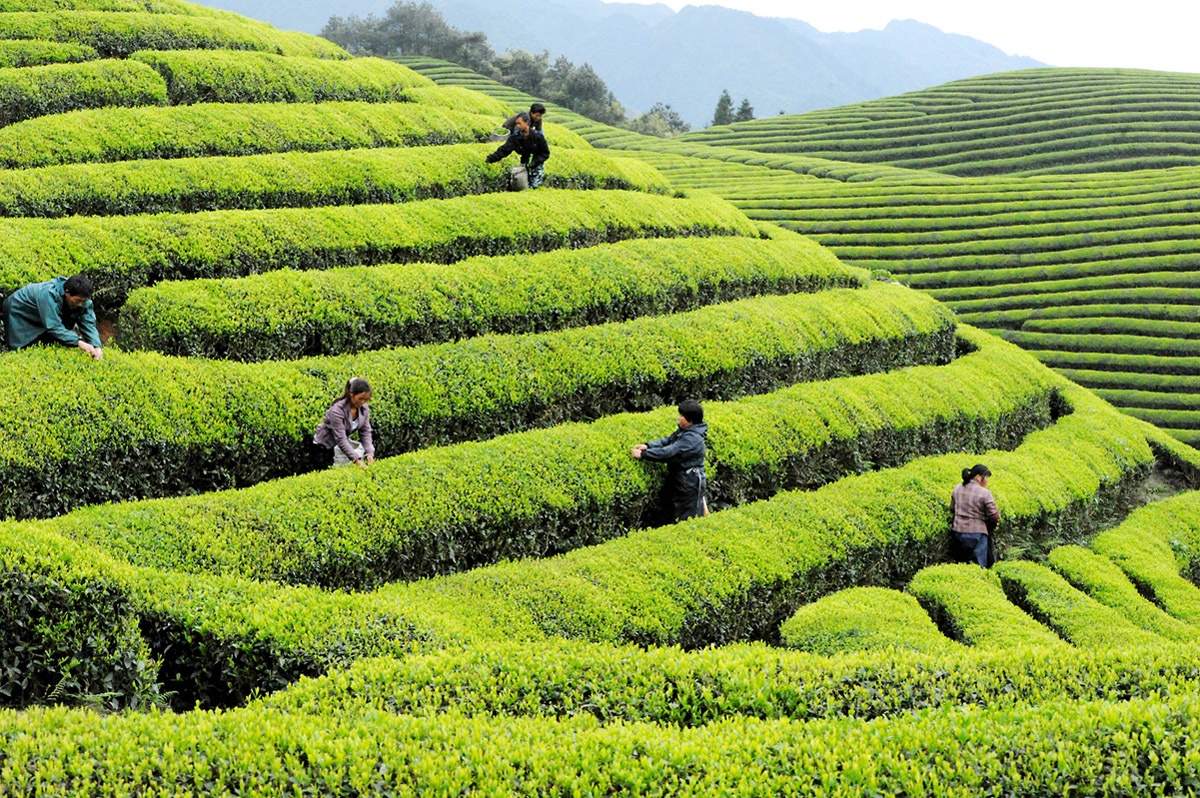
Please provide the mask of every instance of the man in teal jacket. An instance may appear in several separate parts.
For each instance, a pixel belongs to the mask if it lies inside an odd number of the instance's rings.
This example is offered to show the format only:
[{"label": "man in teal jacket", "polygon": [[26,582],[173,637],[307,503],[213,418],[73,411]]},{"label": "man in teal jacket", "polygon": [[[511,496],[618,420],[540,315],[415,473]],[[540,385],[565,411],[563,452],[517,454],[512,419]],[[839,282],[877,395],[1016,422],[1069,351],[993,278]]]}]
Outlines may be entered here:
[{"label": "man in teal jacket", "polygon": [[58,277],[48,281],[26,285],[4,300],[2,307],[4,323],[5,343],[8,349],[17,350],[36,342],[53,343],[80,348],[97,360],[102,359],[103,353],[91,297],[93,292],[91,281],[82,273],[69,278]]}]

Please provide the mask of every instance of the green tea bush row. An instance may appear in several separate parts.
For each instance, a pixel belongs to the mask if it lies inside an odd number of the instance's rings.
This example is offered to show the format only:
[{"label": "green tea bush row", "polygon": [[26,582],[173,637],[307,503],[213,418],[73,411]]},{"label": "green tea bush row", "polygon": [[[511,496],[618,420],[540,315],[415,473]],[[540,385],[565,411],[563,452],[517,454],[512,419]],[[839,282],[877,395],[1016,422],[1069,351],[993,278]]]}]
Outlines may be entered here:
[{"label": "green tea bush row", "polygon": [[[1196,308],[1175,308],[1182,320],[1168,320],[1148,319],[1143,316],[1128,317],[1124,316],[1097,315],[1080,318],[1045,318],[1031,319],[1021,326],[1023,331],[1071,334],[1136,335],[1140,336],[1169,337],[1176,339],[1188,340],[1200,338],[1200,325]],[[1117,306],[1114,310],[1121,311],[1123,307]]]},{"label": "green tea bush row", "polygon": [[1129,303],[1120,304],[1102,301],[1118,298],[1110,295],[1091,298],[1090,293],[1082,295],[1060,294],[1059,301],[1048,307],[1031,301],[1027,307],[1015,309],[972,311],[961,311],[957,314],[963,321],[977,326],[1019,328],[1027,322],[1038,320],[1068,320],[1072,323],[1089,323],[1084,321],[1102,319],[1125,327],[1124,333],[1137,326],[1139,319],[1176,322],[1194,322],[1200,320],[1200,313],[1195,306],[1188,304],[1167,304],[1176,289],[1147,289],[1134,296],[1128,297]]},{"label": "green tea bush row", "polygon": [[950,639],[968,644],[977,650],[1001,652],[1020,647],[1056,652],[1067,650],[1067,644],[1052,631],[1025,613],[1009,600],[996,573],[973,564],[942,564],[923,569],[914,576],[907,587],[908,592],[916,597],[938,626]]},{"label": "green tea bush row", "polygon": [[[540,555],[610,537],[655,519],[663,470],[646,468],[627,456],[630,445],[651,438],[656,414],[509,436],[481,444],[427,450],[376,462],[367,476],[336,471],[268,483],[241,491],[81,510],[54,523],[54,527],[76,537],[93,540],[135,563],[353,588],[463,569],[502,557]],[[918,445],[941,450],[955,434],[988,443],[1011,443],[1052,418],[1054,394],[1035,381],[1013,387],[1012,399],[987,413],[960,400],[950,386],[987,366],[987,358],[975,358],[940,375],[935,367],[887,378],[835,380],[826,385],[811,383],[732,407],[709,403],[709,416],[734,418],[713,441],[723,452],[713,469],[720,474],[712,504],[743,503],[789,487],[815,487],[871,464],[904,462]],[[798,430],[783,442],[761,440],[764,431],[792,425]],[[914,394],[939,412],[913,413]],[[877,419],[846,406],[851,399],[873,410]],[[538,451],[538,458],[525,466],[520,451]],[[931,388],[917,390],[917,377],[931,378]],[[890,392],[905,389],[907,397],[889,401]],[[213,511],[223,520],[212,524]]]},{"label": "green tea bush row", "polygon": [[75,64],[53,64],[45,66],[0,69],[0,125],[8,125],[36,117],[57,114],[78,109],[114,106],[161,105],[166,103],[165,86],[156,73],[144,65],[128,61],[98,60]]},{"label": "green tea bush row", "polygon": [[[124,215],[150,213],[394,203],[508,190],[507,166],[487,164],[483,158],[492,148],[486,144],[461,144],[436,147],[341,150],[326,152],[294,152],[236,157],[185,158],[105,164],[83,164],[0,171],[0,216],[57,217],[76,215]],[[653,168],[628,159],[611,158],[594,150],[558,149],[546,170],[546,187],[581,189],[619,189],[666,193],[668,184]]]},{"label": "green tea bush row", "polygon": [[[326,409],[352,375],[365,375],[376,390],[372,419],[379,456],[617,412],[648,409],[693,396],[718,400],[771,390],[795,382],[951,360],[954,352],[954,324],[946,310],[914,291],[884,288],[750,299],[674,315],[526,336],[487,336],[451,343],[273,364],[250,365],[111,351],[100,365],[61,347],[28,350],[3,358],[0,427],[12,442],[4,450],[2,515],[47,516],[81,504],[250,484],[306,469],[306,443]],[[30,430],[23,418],[31,401],[59,422]]]},{"label": "green tea bush row", "polygon": [[1139,590],[1170,615],[1193,626],[1200,626],[1200,589],[1194,583],[1200,571],[1200,524],[1197,510],[1200,506],[1200,492],[1191,491],[1138,509],[1119,527],[1099,533],[1092,543],[1092,548],[1099,554],[1115,562],[1129,577]]},{"label": "green tea bush row", "polygon": [[0,40],[0,67],[9,68],[40,66],[61,63],[76,63],[98,59],[99,55],[94,49],[83,45],[32,40]]},{"label": "green tea bush row", "polygon": [[349,268],[318,272],[279,271],[242,279],[168,282],[133,292],[121,312],[120,345],[127,349],[152,349],[166,354],[228,358],[245,361],[291,359],[459,339],[489,333],[527,333],[692,310],[700,306],[760,294],[782,294],[866,285],[866,273],[843,266],[829,252],[806,240],[769,241],[723,237],[719,239],[638,240],[577,250],[466,259],[450,267],[432,264]]},{"label": "green tea bush row", "polygon": [[1004,338],[1025,348],[1042,350],[1049,349],[1070,352],[1100,352],[1118,354],[1193,357],[1200,355],[1200,341],[1173,337],[1153,337],[1148,335],[1082,334],[1027,332],[1020,330],[1001,330],[996,333]]},{"label": "green tea bush row", "polygon": [[[959,455],[923,458],[894,469],[842,480],[812,492],[791,492],[674,528],[651,530],[551,559],[477,569],[430,583],[383,587],[375,597],[421,603],[433,601],[450,611],[456,602],[491,608],[487,634],[518,636],[531,625],[545,634],[591,640],[694,647],[776,635],[779,623],[800,605],[847,586],[904,584],[919,568],[944,557],[948,541],[947,495],[966,457]],[[970,455],[968,462],[983,458],[991,465],[1002,516],[1001,538],[1034,549],[1080,537],[1115,512],[1145,474],[1152,455],[1129,421],[1087,394],[1069,396],[1075,412],[1050,429],[1030,434],[1016,451]],[[493,617],[502,617],[511,627],[497,626]]]},{"label": "green tea bush row", "polygon": [[1066,279],[979,285],[966,287],[926,289],[927,293],[968,310],[988,305],[997,309],[1023,306],[1027,303],[1035,307],[1053,305],[1060,301],[1082,303],[1097,301],[1123,294],[1133,299],[1137,298],[1165,296],[1175,300],[1181,300],[1200,283],[1200,276],[1192,272],[1145,270],[1136,272],[1124,271],[1108,275]]},{"label": "green tea bush row", "polygon": [[76,112],[31,120],[0,131],[0,165],[14,169],[78,163],[110,162],[142,159],[235,156],[296,151],[310,152],[378,147],[413,147],[485,141],[497,121],[493,118],[408,102],[404,103],[225,104],[173,107],[114,108]]},{"label": "green tea bush row", "polygon": [[285,794],[503,795],[630,794],[649,796],[776,795],[810,796],[893,795],[1024,795],[1165,796],[1186,794],[1200,776],[1194,745],[1200,729],[1195,692],[1166,699],[1153,697],[996,708],[957,707],[865,722],[856,718],[807,721],[733,718],[694,729],[643,723],[602,724],[592,718],[499,718],[450,712],[434,718],[371,712],[326,715],[315,707],[307,714],[256,706],[229,712],[195,712],[180,716],[158,712],[109,715],[62,708],[0,713],[0,776],[13,791],[31,794],[235,794],[258,797]]},{"label": "green tea bush row", "polygon": [[[1075,587],[1084,592],[1092,599],[1116,611],[1119,616],[1118,629],[1130,623],[1169,640],[1189,644],[1200,642],[1200,627],[1194,626],[1169,615],[1142,595],[1126,574],[1109,559],[1080,546],[1062,546],[1051,551],[1048,560],[1049,565]],[[1081,645],[1081,641],[1071,636],[1076,645]],[[1109,644],[1111,640],[1105,639],[1101,643]]]},{"label": "green tea bush row", "polygon": [[1125,649],[1162,643],[1165,639],[1139,627],[1112,608],[1102,604],[1069,584],[1064,578],[1045,566],[1029,561],[1010,560],[997,563],[994,569],[1010,599],[1038,621],[1045,624],[1077,647]]},{"label": "green tea bush row", "polygon": [[862,651],[912,651],[934,654],[965,650],[941,632],[921,605],[913,596],[892,589],[877,587],[862,587],[843,590],[802,607],[780,626],[781,641],[786,647],[823,655]]},{"label": "green tea bush row", "polygon": [[75,11],[174,14],[217,18],[241,21],[248,24],[264,24],[238,14],[182,0],[0,0],[0,12],[16,12],[20,11],[37,12]]},{"label": "green tea bush row", "polygon": [[309,269],[419,261],[451,262],[475,255],[493,255],[580,246],[639,237],[695,235],[755,235],[756,227],[733,207],[713,196],[678,199],[632,192],[543,190],[382,205],[251,211],[221,211],[182,215],[0,220],[0,290],[13,291],[25,283],[85,271],[98,288],[93,301],[102,312],[121,306],[130,290],[165,280],[243,276],[282,268]]},{"label": "green tea bush row", "polygon": [[[591,715],[603,723],[646,722],[693,728],[736,716],[801,720],[853,717],[863,720],[958,706],[998,708],[1073,700],[1122,700],[1158,696],[1167,699],[1194,694],[1200,669],[1185,647],[1160,645],[1120,651],[1020,646],[982,650],[959,646],[942,637],[940,652],[917,653],[905,645],[824,657],[749,643],[691,651],[669,648],[645,648],[551,640],[535,644],[491,643],[399,658],[369,658],[315,679],[305,679],[261,701],[259,705],[289,712],[338,716],[371,710],[418,716],[441,716],[453,710],[472,715],[561,718]],[[850,588],[810,606],[825,605],[842,594],[883,600],[885,613],[903,601],[905,617],[915,600],[906,594],[879,588]],[[917,605],[926,625],[930,617]]]},{"label": "green tea bush row", "polygon": [[[401,99],[408,102],[454,110],[460,112],[506,119],[511,113],[509,105],[481,92],[459,87],[434,85],[427,87],[412,87],[405,90]],[[582,147],[590,147],[585,139],[562,125],[544,119],[548,141],[557,148],[561,146]]]},{"label": "green tea bush row", "polygon": [[104,58],[124,58],[139,50],[229,49],[266,51],[290,56],[312,56],[336,59],[350,58],[346,52],[331,42],[315,36],[287,31],[279,31],[268,25],[244,18],[220,18],[191,15],[92,11],[7,12],[0,14],[0,38],[51,41],[80,44],[92,47]]},{"label": "green tea bush row", "polygon": [[130,56],[130,61],[140,61],[154,68],[166,83],[171,105],[189,105],[199,103],[248,103],[271,102],[306,103],[333,101],[387,102],[404,100],[406,89],[433,86],[431,81],[396,63],[375,58],[361,58],[345,61],[309,57],[281,56],[267,53],[208,50],[137,51]]}]

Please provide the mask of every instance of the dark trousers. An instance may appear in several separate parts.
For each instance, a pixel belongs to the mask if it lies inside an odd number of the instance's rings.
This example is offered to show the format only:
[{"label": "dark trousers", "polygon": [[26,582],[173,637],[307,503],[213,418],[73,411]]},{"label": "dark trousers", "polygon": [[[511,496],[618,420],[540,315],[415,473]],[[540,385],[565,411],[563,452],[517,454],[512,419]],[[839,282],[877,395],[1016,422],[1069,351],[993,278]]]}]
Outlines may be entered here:
[{"label": "dark trousers", "polygon": [[702,466],[667,476],[666,493],[673,519],[678,522],[693,517],[702,517],[705,513],[706,475]]},{"label": "dark trousers", "polygon": [[953,532],[956,561],[961,562],[974,562],[984,568],[990,568],[994,561],[994,556],[989,535],[981,533],[965,533]]}]

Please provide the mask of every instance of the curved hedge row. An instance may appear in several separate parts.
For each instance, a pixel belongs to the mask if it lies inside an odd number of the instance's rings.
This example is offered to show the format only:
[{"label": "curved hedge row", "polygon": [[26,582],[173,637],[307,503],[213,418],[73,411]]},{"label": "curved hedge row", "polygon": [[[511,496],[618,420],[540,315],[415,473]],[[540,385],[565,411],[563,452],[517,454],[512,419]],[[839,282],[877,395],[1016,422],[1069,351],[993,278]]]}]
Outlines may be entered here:
[{"label": "curved hedge row", "polygon": [[[452,710],[470,715],[521,717],[593,717],[602,723],[645,722],[693,728],[736,717],[803,720],[845,717],[867,720],[956,707],[992,708],[1042,705],[1067,700],[1114,700],[1154,696],[1167,700],[1193,694],[1200,669],[1186,647],[1162,645],[1119,652],[1023,647],[980,652],[940,639],[948,645],[939,653],[919,653],[898,648],[823,657],[754,644],[692,651],[550,641],[537,644],[491,643],[398,659],[373,657],[317,679],[305,679],[250,706],[304,714],[340,715],[372,711],[434,718]],[[852,588],[827,598],[857,594],[868,600],[913,602],[912,596],[879,588]]]},{"label": "curved hedge row", "polygon": [[309,152],[377,147],[410,147],[485,141],[497,122],[492,118],[415,104],[327,103],[319,104],[224,104],[162,108],[150,107],[80,111],[27,121],[0,131],[0,165],[13,169],[88,162],[109,162],[145,159],[251,155],[295,151]]},{"label": "curved hedge row", "polygon": [[264,51],[288,55],[348,59],[348,53],[327,40],[306,34],[277,30],[268,25],[244,18],[228,18],[175,14],[134,13],[103,11],[56,11],[10,12],[0,13],[0,39],[30,39],[80,44],[92,47],[104,58],[124,58],[139,50],[234,49]]},{"label": "curved hedge row", "polygon": [[965,648],[943,634],[914,597],[892,589],[875,587],[861,587],[842,590],[800,608],[780,626],[781,643],[790,648],[823,655],[865,651],[880,652],[886,656],[892,652],[909,651],[933,654],[965,653]]},{"label": "curved hedge row", "polygon": [[[484,159],[493,146],[485,144],[460,144],[437,147],[360,149],[325,152],[296,152],[236,157],[177,158],[167,161],[140,161],[111,164],[80,164],[0,171],[0,216],[55,217],[78,215],[126,215],[148,213],[188,213],[209,210],[244,210],[362,204],[397,203],[508,190],[507,166],[487,164]],[[547,164],[545,187],[582,189],[605,188],[667,193],[667,183],[652,167],[627,159],[614,159],[594,150],[556,149],[554,160]]]},{"label": "curved hedge row", "polygon": [[163,105],[167,101],[165,86],[156,72],[142,64],[128,61],[98,60],[80,63],[54,64],[43,66],[0,69],[0,125],[9,125],[36,117],[58,114],[76,109],[121,106]]},{"label": "curved hedge row", "polygon": [[83,45],[33,40],[0,40],[0,67],[9,68],[29,67],[60,63],[76,63],[98,59],[99,55],[93,48]]},{"label": "curved hedge row", "polygon": [[951,639],[967,643],[977,650],[1001,652],[1019,647],[1032,648],[1053,652],[1067,650],[1068,644],[1044,625],[1036,621],[1009,600],[996,573],[973,564],[944,564],[923,569],[916,574],[907,586],[907,591],[917,598],[939,628]]},{"label": "curved hedge row", "polygon": [[433,87],[433,82],[396,63],[375,58],[360,58],[344,61],[307,57],[288,57],[265,53],[211,50],[138,51],[130,55],[130,60],[143,62],[155,69],[166,83],[168,96],[172,105],[187,105],[199,103],[251,103],[272,102],[305,103],[334,101],[389,102],[407,99],[405,95],[407,89]]},{"label": "curved hedge row", "polygon": [[[1116,610],[1121,620],[1118,629],[1130,622],[1140,628],[1170,640],[1187,644],[1200,643],[1200,628],[1171,616],[1140,593],[1137,587],[1123,571],[1109,559],[1080,546],[1062,546],[1050,552],[1048,564],[1071,584],[1099,603]],[[1111,641],[1104,641],[1103,647],[1113,649]]]},{"label": "curved hedge row", "polygon": [[1200,777],[1193,744],[1200,730],[1195,693],[1176,698],[1056,704],[996,710],[954,709],[866,723],[856,719],[806,722],[734,719],[691,730],[643,724],[601,725],[591,719],[519,719],[473,718],[454,712],[433,719],[365,712],[333,717],[314,707],[308,715],[256,707],[229,713],[196,713],[183,719],[155,712],[115,717],[63,709],[0,714],[0,773],[15,791],[73,794],[175,794],[224,793],[263,796],[293,792],[301,794],[489,795],[632,794],[648,796],[930,794],[1057,795],[1086,789],[1091,796],[1185,795]]},{"label": "curved hedge row", "polygon": [[300,273],[281,271],[241,279],[170,282],[134,291],[121,311],[119,342],[125,349],[146,349],[177,355],[230,358],[243,361],[274,360],[422,344],[487,334],[536,332],[681,311],[758,294],[785,294],[866,285],[866,273],[844,267],[827,251],[805,240],[764,241],[759,239],[723,238],[719,239],[638,240],[577,250],[471,258],[453,265],[414,264],[394,267],[362,267]]},{"label": "curved hedge row", "polygon": [[79,11],[104,12],[126,12],[186,15],[234,20],[254,25],[264,25],[257,21],[232,12],[206,6],[184,0],[0,0],[0,12],[15,12],[19,11],[38,12]]},{"label": "curved hedge row", "polygon": [[[953,355],[953,323],[948,314],[924,296],[898,288],[756,298],[681,314],[530,336],[487,336],[454,343],[283,363],[249,365],[113,352],[99,365],[60,348],[17,353],[0,361],[0,370],[13,375],[2,382],[0,428],[7,439],[0,476],[4,506],[0,515],[47,516],[84,503],[248,484],[306,469],[305,442],[350,375],[366,375],[376,389],[372,420],[379,456],[615,412],[650,408],[692,396],[721,399],[777,388],[792,381],[887,369],[902,364],[944,362]],[[31,401],[57,423],[30,430],[24,416]]]},{"label": "curved hedge row", "polygon": [[1043,565],[1027,561],[1004,561],[996,564],[994,569],[1011,601],[1075,646],[1084,648],[1128,650],[1133,647],[1151,646],[1165,642],[1163,637],[1139,627],[1112,608],[1102,604],[1071,585],[1060,575]]},{"label": "curved hedge row", "polygon": [[681,200],[635,192],[542,190],[382,205],[252,211],[217,211],[184,216],[172,215],[0,220],[0,290],[13,291],[26,283],[86,271],[98,288],[93,300],[102,313],[122,305],[130,290],[165,280],[240,276],[282,268],[309,269],[415,261],[449,262],[475,255],[546,250],[641,237],[699,235],[757,235],[757,228],[730,205],[710,195]]}]

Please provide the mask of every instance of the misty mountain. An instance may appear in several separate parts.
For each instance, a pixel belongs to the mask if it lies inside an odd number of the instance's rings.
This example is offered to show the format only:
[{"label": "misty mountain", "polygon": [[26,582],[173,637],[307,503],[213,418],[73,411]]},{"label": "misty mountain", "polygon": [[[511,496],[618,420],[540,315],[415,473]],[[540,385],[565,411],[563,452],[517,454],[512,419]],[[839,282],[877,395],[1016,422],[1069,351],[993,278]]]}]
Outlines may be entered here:
[{"label": "misty mountain", "polygon": [[[708,124],[721,91],[727,89],[736,102],[748,98],[759,117],[812,110],[888,96],[980,74],[1046,65],[1032,59],[1010,56],[987,43],[911,20],[890,22],[883,30],[825,34],[800,20],[762,17],[717,6],[687,6],[676,13],[662,4],[606,3],[599,0],[526,0],[518,5],[477,0],[429,0],[450,25],[464,31],[483,31],[495,50],[517,49],[565,55],[576,64],[590,63],[633,117],[658,102],[670,103],[695,128]],[[395,0],[345,0],[326,6],[280,0],[214,0],[214,5],[272,23],[278,27],[317,33],[332,14],[382,15]]]}]

